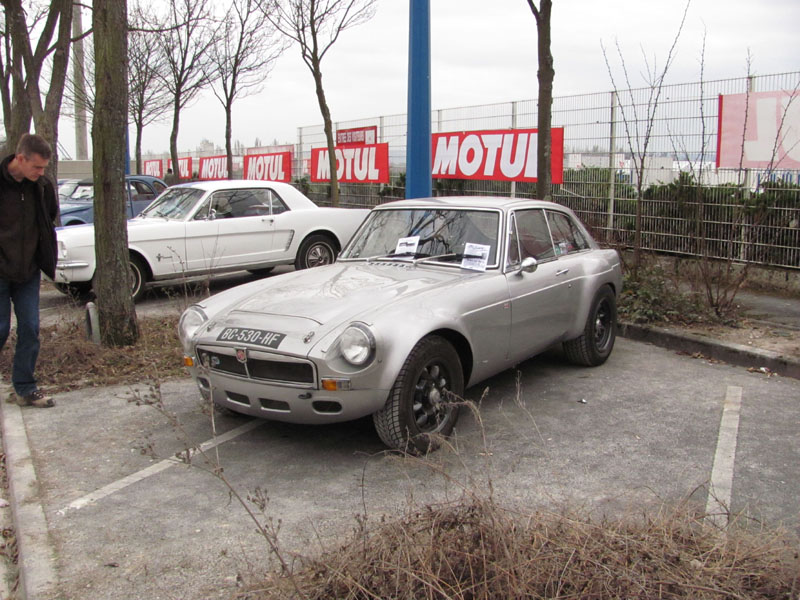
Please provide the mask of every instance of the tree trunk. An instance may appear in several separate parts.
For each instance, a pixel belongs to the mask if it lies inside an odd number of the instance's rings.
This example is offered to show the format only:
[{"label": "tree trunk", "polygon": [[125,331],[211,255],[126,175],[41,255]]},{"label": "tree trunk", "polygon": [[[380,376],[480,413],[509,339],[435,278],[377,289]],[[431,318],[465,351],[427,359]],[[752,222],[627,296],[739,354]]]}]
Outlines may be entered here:
[{"label": "tree trunk", "polygon": [[225,106],[226,120],[225,139],[227,174],[227,179],[233,179],[233,156],[231,140],[232,136],[232,107],[233,99],[229,98]]},{"label": "tree trunk", "polygon": [[331,187],[330,198],[332,206],[339,207],[339,195],[337,171],[337,164],[335,152],[335,145],[332,127],[332,120],[325,96],[322,81],[322,75],[318,59],[314,64],[313,74],[315,82],[316,92],[321,113],[323,117],[324,129],[327,145],[330,168],[330,185]]},{"label": "tree trunk", "polygon": [[537,74],[539,86],[538,97],[538,108],[537,173],[537,197],[541,199],[549,199],[551,192],[551,156],[552,150],[551,127],[552,97],[553,90],[554,68],[553,58],[551,52],[551,29],[550,25],[552,0],[541,0],[540,9],[536,17],[538,42],[538,70]]},{"label": "tree trunk", "polygon": [[129,257],[126,220],[125,145],[127,121],[127,36],[119,33],[127,30],[127,0],[93,0],[93,22],[95,53],[95,82],[96,96],[94,118],[92,127],[95,223],[95,242],[97,267],[93,283],[97,298],[101,342],[107,346],[123,346],[136,344],[139,332],[135,309],[130,291]]},{"label": "tree trunk", "polygon": [[176,93],[173,111],[173,124],[170,136],[170,148],[171,166],[174,179],[173,181],[166,181],[170,185],[180,183],[180,174],[177,143],[179,130],[180,112],[180,94]]}]

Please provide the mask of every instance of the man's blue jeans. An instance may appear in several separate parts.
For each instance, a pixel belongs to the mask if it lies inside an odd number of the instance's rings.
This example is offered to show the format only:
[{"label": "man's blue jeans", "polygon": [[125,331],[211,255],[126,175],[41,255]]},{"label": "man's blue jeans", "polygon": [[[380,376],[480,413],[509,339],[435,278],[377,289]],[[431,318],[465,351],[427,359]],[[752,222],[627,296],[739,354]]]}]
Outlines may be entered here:
[{"label": "man's blue jeans", "polygon": [[25,282],[11,282],[0,278],[0,350],[4,347],[10,332],[11,306],[13,302],[17,325],[17,339],[13,363],[12,382],[16,393],[21,396],[29,395],[37,390],[34,372],[40,346],[39,337],[39,307],[40,273],[38,270],[35,275]]}]

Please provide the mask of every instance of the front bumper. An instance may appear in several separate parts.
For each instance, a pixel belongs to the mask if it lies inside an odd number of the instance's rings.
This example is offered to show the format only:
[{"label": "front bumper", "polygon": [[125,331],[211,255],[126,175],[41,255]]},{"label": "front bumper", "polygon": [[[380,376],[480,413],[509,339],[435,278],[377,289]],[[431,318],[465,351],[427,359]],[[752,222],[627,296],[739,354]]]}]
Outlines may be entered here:
[{"label": "front bumper", "polygon": [[56,274],[55,281],[66,283],[91,281],[93,274],[91,265],[85,261],[63,261],[59,260],[56,266]]},{"label": "front bumper", "polygon": [[[367,385],[359,387],[357,378],[348,378],[349,389],[327,390],[321,387],[320,382],[326,375],[320,373],[320,366],[309,360],[264,352],[252,351],[248,354],[247,367],[237,362],[231,348],[205,346],[196,350],[195,365],[188,368],[204,397],[213,399],[214,403],[240,413],[267,419],[302,424],[322,424],[353,420],[372,414],[384,406],[390,390]],[[334,378],[342,380],[342,373],[337,373]],[[205,357],[205,363],[197,359],[200,355]]]}]

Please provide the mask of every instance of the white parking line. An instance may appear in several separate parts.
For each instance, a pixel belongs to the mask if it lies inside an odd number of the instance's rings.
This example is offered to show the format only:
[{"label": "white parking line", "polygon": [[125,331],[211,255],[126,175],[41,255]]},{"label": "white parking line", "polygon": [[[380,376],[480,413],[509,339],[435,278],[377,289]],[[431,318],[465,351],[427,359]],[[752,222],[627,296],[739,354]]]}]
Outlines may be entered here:
[{"label": "white parking line", "polygon": [[706,521],[711,524],[722,529],[727,527],[730,514],[734,466],[742,396],[742,388],[737,386],[728,386],[726,394],[720,426],[716,451],[711,474],[708,497],[706,507]]},{"label": "white parking line", "polygon": [[[168,458],[101,488],[74,501],[58,513],[62,514],[71,509],[79,509],[93,503],[144,479],[161,472],[174,465],[186,464],[183,460],[175,458]],[[198,451],[206,451],[246,433],[262,425],[264,421],[260,419],[256,419],[201,444]],[[194,455],[197,451],[192,451],[190,455]]]}]

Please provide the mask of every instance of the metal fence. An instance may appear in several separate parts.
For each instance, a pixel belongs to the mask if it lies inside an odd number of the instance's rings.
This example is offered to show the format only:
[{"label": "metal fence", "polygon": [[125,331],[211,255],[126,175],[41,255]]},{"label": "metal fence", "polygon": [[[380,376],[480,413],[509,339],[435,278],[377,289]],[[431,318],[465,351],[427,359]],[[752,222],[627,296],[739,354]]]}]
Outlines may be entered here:
[{"label": "metal fence", "polygon": [[[701,255],[796,269],[800,268],[800,171],[751,171],[715,168],[719,94],[800,89],[800,72],[781,74],[664,86],[653,113],[652,87],[554,98],[552,106],[552,126],[564,128],[564,183],[553,187],[553,200],[572,208],[600,239],[625,244],[633,242],[636,209],[637,173],[635,157],[643,156],[644,130],[652,125],[641,184],[642,242],[643,249],[689,255]],[[407,115],[401,114],[335,123],[335,129],[377,126],[378,142],[389,143],[391,181],[388,185],[340,184],[342,205],[371,207],[386,201],[404,197]],[[525,100],[498,104],[435,110],[432,115],[433,133],[493,129],[536,128],[537,100]],[[434,195],[493,195],[534,197],[536,184],[457,180],[434,180]],[[322,125],[298,129],[293,173],[307,176],[312,148],[326,145]],[[328,198],[326,185],[306,184],[306,191],[323,205]]]}]

